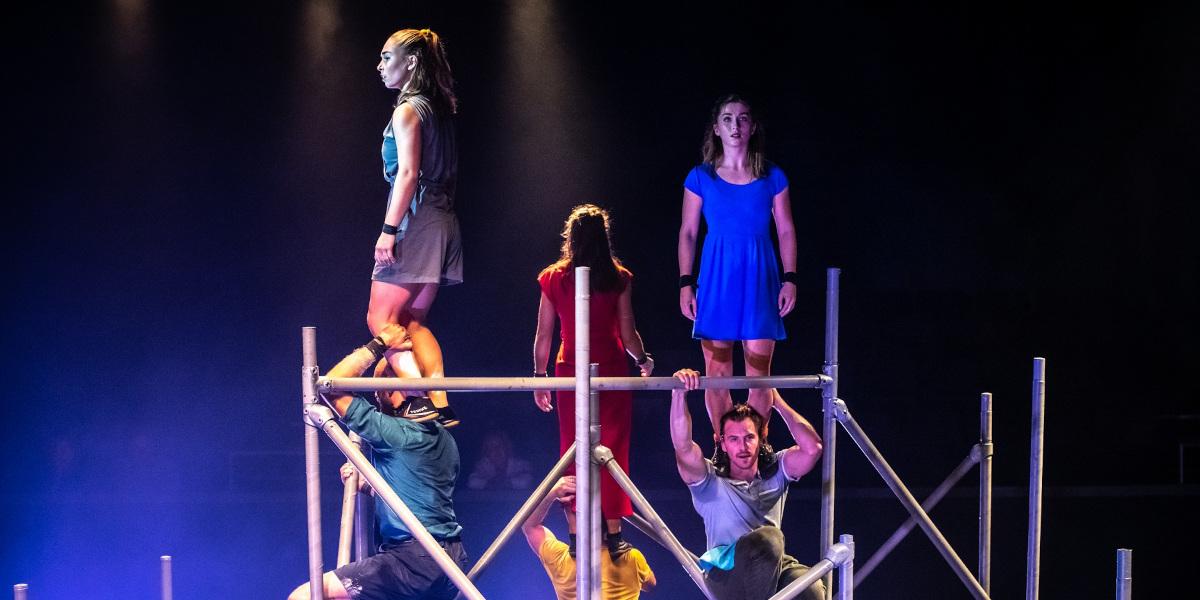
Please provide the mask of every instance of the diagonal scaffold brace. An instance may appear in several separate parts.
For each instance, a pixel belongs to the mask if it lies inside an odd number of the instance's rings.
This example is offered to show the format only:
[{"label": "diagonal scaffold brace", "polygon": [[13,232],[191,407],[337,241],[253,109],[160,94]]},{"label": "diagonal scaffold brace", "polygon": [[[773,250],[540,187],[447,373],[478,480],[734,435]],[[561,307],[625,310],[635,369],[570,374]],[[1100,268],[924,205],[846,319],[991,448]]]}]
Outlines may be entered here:
[{"label": "diagonal scaffold brace", "polygon": [[308,512],[310,599],[324,600],[320,513],[318,443],[317,429],[323,431],[374,489],[378,495],[401,520],[416,540],[430,555],[466,598],[473,600],[484,600],[483,596],[457,564],[444,550],[386,482],[363,453],[338,425],[333,410],[318,400],[316,385],[318,370],[316,363],[316,336],[314,327],[305,327],[302,331],[303,356],[302,381],[304,418],[307,426],[305,431],[306,471],[308,498]]},{"label": "diagonal scaffold brace", "polygon": [[645,520],[648,526],[654,533],[652,537],[674,555],[689,576],[708,600],[715,600],[693,555],[681,544],[647,500],[613,458],[611,450],[604,446],[598,444],[593,453],[596,461],[600,467],[607,469],[620,488],[627,494],[637,510]]},{"label": "diagonal scaffold brace", "polygon": [[537,506],[549,492],[556,482],[566,471],[571,466],[575,452],[574,442],[563,455],[494,540],[468,573],[468,577],[473,581],[477,579],[516,532],[535,510]]},{"label": "diagonal scaffold brace", "polygon": [[852,416],[843,400],[834,399],[835,417],[901,503],[916,521],[935,547],[976,600],[988,600],[989,596],[915,498],[862,428]]},{"label": "diagonal scaffold brace", "polygon": [[374,489],[376,493],[401,520],[420,544],[454,583],[465,597],[471,600],[483,600],[483,596],[457,564],[438,543],[383,478],[365,456],[350,440],[348,436],[339,426],[332,410],[321,403],[309,407],[307,413],[309,421],[325,433]]}]

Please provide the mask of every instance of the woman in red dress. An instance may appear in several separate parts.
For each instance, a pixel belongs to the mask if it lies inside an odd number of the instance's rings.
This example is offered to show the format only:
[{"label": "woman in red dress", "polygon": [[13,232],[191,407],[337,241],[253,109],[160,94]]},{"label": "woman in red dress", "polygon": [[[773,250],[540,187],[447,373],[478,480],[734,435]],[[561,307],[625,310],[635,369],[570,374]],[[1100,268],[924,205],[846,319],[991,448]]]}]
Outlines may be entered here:
[{"label": "woman in red dress", "polygon": [[[556,319],[560,325],[561,343],[555,363],[555,376],[570,377],[575,375],[574,268],[582,266],[590,267],[590,358],[599,365],[599,376],[629,376],[629,364],[626,353],[636,362],[642,376],[650,376],[654,365],[652,357],[646,352],[636,327],[632,304],[632,275],[612,253],[608,213],[595,205],[586,204],[573,209],[562,231],[563,243],[559,260],[545,268],[538,276],[541,294],[533,352],[535,376],[545,376]],[[628,473],[632,402],[632,391],[607,391],[600,393],[599,407],[602,444],[610,449],[621,468]],[[608,473],[604,471],[601,475],[601,509],[605,519],[610,553],[618,554],[628,547],[620,538],[621,519],[632,514],[631,502]],[[575,439],[574,391],[557,391],[560,453],[565,452]],[[533,398],[540,409],[547,412],[553,410],[549,391],[536,391]],[[575,532],[575,514],[573,504],[566,512],[572,540]]]}]

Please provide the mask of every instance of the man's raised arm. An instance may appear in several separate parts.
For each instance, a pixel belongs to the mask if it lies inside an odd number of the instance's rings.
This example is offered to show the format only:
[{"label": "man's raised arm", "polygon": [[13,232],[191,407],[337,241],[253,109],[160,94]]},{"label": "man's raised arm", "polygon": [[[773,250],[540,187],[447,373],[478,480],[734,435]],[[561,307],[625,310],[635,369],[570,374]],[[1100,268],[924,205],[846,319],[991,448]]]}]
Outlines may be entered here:
[{"label": "man's raised arm", "polygon": [[555,540],[553,533],[542,525],[551,506],[556,502],[569,502],[574,496],[576,492],[576,483],[575,476],[566,476],[559,479],[553,488],[549,491],[522,525],[522,531],[535,554],[540,553],[540,549],[547,536]]},{"label": "man's raised arm", "polygon": [[[405,328],[397,324],[390,324],[383,329],[378,336],[365,345],[358,348],[344,358],[326,373],[327,378],[337,378],[358,377],[382,357],[385,351],[392,349],[404,351],[412,349],[412,343]],[[332,406],[339,416],[344,416],[353,399],[352,395],[339,393],[325,396],[327,400]]]},{"label": "man's raised arm", "polygon": [[787,476],[791,479],[798,479],[812,469],[821,455],[823,446],[820,436],[812,425],[801,415],[786,403],[776,388],[772,390],[774,408],[781,416],[787,428],[795,441],[795,446],[783,457],[783,467]]},{"label": "man's raised arm", "polygon": [[692,423],[690,413],[686,404],[686,395],[688,390],[697,389],[699,382],[699,373],[690,369],[681,369],[673,375],[685,384],[686,389],[673,389],[670,413],[670,429],[678,470],[684,482],[690,485],[705,478],[706,472],[702,451],[692,438]]}]

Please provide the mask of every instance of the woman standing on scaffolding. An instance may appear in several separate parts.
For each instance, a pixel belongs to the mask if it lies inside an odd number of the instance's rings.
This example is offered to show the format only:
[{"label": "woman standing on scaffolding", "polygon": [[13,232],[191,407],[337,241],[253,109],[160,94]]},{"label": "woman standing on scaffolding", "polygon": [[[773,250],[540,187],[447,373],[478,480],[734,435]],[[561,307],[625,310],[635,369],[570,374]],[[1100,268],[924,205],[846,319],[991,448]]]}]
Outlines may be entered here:
[{"label": "woman standing on scaffolding", "polygon": [[[405,326],[419,352],[414,352],[423,377],[443,377],[442,354],[437,340],[425,325],[439,286],[462,283],[462,251],[459,225],[454,209],[457,172],[457,153],[454,120],[457,104],[451,71],[440,36],[428,29],[407,29],[395,32],[383,45],[377,69],[385,87],[400,91],[390,120],[384,130],[382,150],[385,178],[391,186],[381,232],[374,249],[374,265],[367,322],[372,334],[377,335],[391,322]],[[447,427],[459,423],[448,406],[445,391],[431,391],[429,401],[407,403],[405,417],[417,421],[437,419]],[[396,372],[401,372],[401,353],[389,353],[388,359]]]},{"label": "woman standing on scaffolding", "polygon": [[[546,376],[556,319],[561,329],[561,344],[554,365],[557,377],[570,377],[575,375],[574,355],[576,340],[574,323],[575,267],[590,267],[589,344],[591,360],[599,365],[599,377],[629,376],[628,354],[637,365],[642,376],[650,376],[654,366],[653,359],[645,350],[635,322],[632,305],[632,275],[613,254],[611,246],[608,213],[596,205],[586,204],[573,209],[564,227],[560,259],[543,270],[538,277],[541,292],[533,351],[534,376]],[[632,405],[632,391],[601,391],[599,398],[600,443],[610,449],[618,465],[628,474]],[[601,509],[606,523],[606,540],[611,557],[615,561],[632,547],[621,539],[621,518],[633,515],[630,499],[605,469],[600,480]],[[574,391],[557,391],[561,455],[570,447],[575,437]],[[550,391],[534,391],[535,402],[542,411],[552,411]],[[566,511],[573,556],[576,527],[573,502]]]},{"label": "woman standing on scaffolding", "polygon": [[[746,376],[769,376],[775,342],[786,337],[782,319],[795,307],[797,275],[796,240],[787,179],[782,170],[764,158],[764,132],[747,101],[733,94],[720,98],[713,107],[702,149],[703,163],[691,169],[684,182],[681,226],[678,241],[680,308],[683,315],[694,321],[693,337],[700,340],[707,376],[731,376],[734,341],[742,342]],[[718,421],[733,405],[728,389],[705,389],[705,403],[714,432],[719,431]],[[769,389],[750,389],[747,402],[759,415],[769,416],[773,398]],[[702,215],[708,227],[698,278],[695,273],[695,250]],[[769,231],[772,219],[779,239],[779,253],[784,272],[781,277]]]}]

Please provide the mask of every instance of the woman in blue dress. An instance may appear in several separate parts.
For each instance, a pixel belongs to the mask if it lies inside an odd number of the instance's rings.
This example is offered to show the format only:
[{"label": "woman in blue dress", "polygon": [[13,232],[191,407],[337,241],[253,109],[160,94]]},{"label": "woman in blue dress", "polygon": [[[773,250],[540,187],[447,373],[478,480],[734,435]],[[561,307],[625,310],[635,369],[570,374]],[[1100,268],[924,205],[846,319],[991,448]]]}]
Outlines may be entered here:
[{"label": "woman in blue dress", "polygon": [[[702,147],[703,163],[691,169],[684,182],[682,221],[678,243],[680,310],[694,322],[693,337],[700,340],[707,376],[732,376],[734,343],[741,341],[746,376],[769,375],[775,342],[786,337],[782,318],[794,308],[796,293],[796,243],[787,180],[782,170],[764,158],[764,133],[749,104],[738,95],[728,95],[716,101]],[[715,433],[720,417],[733,406],[728,389],[709,389],[705,391],[706,407]],[[763,416],[770,415],[771,389],[752,389],[747,403]],[[694,272],[698,233],[702,215],[707,226],[698,275]],[[769,229],[774,221],[784,273],[780,273]]]}]

